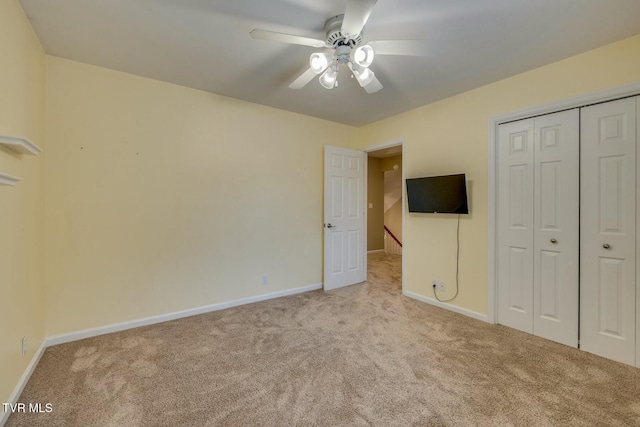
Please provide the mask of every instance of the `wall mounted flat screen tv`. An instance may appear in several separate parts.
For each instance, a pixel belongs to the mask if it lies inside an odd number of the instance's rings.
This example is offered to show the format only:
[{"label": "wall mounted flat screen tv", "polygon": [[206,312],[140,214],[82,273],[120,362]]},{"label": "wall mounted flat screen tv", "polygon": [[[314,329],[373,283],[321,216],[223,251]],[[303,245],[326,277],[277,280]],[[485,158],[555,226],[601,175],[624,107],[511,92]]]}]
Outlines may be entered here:
[{"label": "wall mounted flat screen tv", "polygon": [[465,174],[459,174],[455,175],[439,176],[430,177],[407,179],[406,182],[409,212],[420,213],[441,213],[468,214],[468,208],[466,187]]}]

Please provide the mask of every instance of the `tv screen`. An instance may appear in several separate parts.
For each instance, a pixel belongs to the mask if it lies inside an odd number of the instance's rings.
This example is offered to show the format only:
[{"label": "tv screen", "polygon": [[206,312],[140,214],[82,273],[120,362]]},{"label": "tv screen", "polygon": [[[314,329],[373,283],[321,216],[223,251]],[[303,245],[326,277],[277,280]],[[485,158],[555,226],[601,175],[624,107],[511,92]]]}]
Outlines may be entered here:
[{"label": "tv screen", "polygon": [[406,183],[409,212],[424,213],[443,213],[468,214],[468,209],[466,189],[465,174],[406,179]]}]

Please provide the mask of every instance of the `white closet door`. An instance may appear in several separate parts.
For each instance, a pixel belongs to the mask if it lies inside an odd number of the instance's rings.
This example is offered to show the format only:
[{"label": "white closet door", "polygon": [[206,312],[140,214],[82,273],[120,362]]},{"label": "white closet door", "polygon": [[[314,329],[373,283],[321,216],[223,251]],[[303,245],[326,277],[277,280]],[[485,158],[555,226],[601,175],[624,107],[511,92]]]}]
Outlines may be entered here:
[{"label": "white closet door", "polygon": [[498,323],[533,334],[533,221],[534,133],[533,118],[503,125],[499,127],[498,176],[498,225],[499,264],[498,273]]},{"label": "white closet door", "polygon": [[582,110],[581,125],[582,134],[581,149],[581,297],[581,349],[628,364],[635,364],[636,335],[635,322],[636,287],[635,283],[636,239],[636,98],[630,98],[587,107]]},{"label": "white closet door", "polygon": [[535,118],[534,183],[534,264],[533,272],[534,306],[533,326],[534,334],[551,340],[575,347],[578,345],[579,284],[579,112],[575,109]]}]

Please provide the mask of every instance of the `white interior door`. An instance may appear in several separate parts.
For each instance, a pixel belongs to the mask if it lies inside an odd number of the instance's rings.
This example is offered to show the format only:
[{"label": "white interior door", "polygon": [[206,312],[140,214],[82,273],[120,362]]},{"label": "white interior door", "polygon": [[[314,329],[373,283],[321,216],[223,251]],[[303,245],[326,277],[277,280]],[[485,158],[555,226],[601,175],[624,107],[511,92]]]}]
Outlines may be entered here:
[{"label": "white interior door", "polygon": [[366,281],[366,227],[364,206],[365,202],[365,166],[366,156],[364,152],[329,146],[325,146],[324,175],[324,289],[329,290]]},{"label": "white interior door", "polygon": [[498,323],[533,334],[533,208],[534,162],[533,158],[534,148],[534,122],[532,118],[502,125],[499,127],[498,168],[498,243],[499,247],[498,276]]},{"label": "white interior door", "polygon": [[583,108],[581,120],[582,135],[581,148],[581,299],[580,303],[581,319],[581,349],[628,364],[635,364],[636,336],[635,321],[636,287],[635,281],[636,245],[636,137],[637,125],[636,98],[629,98]]},{"label": "white interior door", "polygon": [[578,347],[579,288],[579,110],[575,109],[534,118],[535,140],[534,147],[534,260],[533,277],[534,303],[533,330],[535,335],[539,336],[574,347]]}]

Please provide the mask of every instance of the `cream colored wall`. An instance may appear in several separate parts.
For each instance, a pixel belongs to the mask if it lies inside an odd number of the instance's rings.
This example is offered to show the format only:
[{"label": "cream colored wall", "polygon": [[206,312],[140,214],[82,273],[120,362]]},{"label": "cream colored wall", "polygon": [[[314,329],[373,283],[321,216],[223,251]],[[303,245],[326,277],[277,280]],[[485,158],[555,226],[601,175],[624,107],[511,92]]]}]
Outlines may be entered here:
[{"label": "cream colored wall", "polygon": [[[381,170],[381,159],[373,157],[368,157],[367,208],[367,250],[370,251],[384,249],[384,210],[383,206],[384,202],[384,176]],[[369,208],[372,203],[373,207]]]},{"label": "cream colored wall", "polygon": [[403,243],[402,228],[402,222],[403,202],[400,198],[396,203],[384,213],[384,224],[402,244]]},{"label": "cream colored wall", "polygon": [[[358,136],[356,128],[50,56],[47,57],[47,273],[47,332],[49,336],[310,285],[322,283],[323,145],[353,147]],[[262,274],[269,274],[269,285],[261,285]]]},{"label": "cream colored wall", "polygon": [[[401,196],[401,190],[404,184],[402,181],[402,155],[385,158],[383,158],[381,162],[381,168],[384,173],[385,186],[387,186],[386,180],[394,180],[399,187],[400,191],[396,196],[400,197],[388,210],[384,212],[384,224],[402,244],[403,239],[402,232],[402,220],[403,202]],[[397,166],[397,170],[393,168]]]},{"label": "cream colored wall", "polygon": [[[451,304],[480,313],[487,313],[487,241],[488,123],[489,117],[605,89],[640,80],[640,35],[508,79],[455,96],[361,128],[359,146],[365,147],[403,138],[405,142],[406,178],[443,174],[466,173],[471,183],[471,213],[462,216],[460,230],[460,294]],[[406,286],[408,291],[428,297],[432,297],[431,278],[446,280],[448,291],[442,298],[451,296],[455,286],[455,269],[456,217],[451,215],[407,214],[405,228]]]},{"label": "cream colored wall", "polygon": [[[23,178],[15,187],[0,185],[0,402],[7,402],[16,385],[44,338],[44,199],[43,190],[44,156],[20,156],[0,147],[0,171]],[[17,0],[2,0],[0,7],[0,134],[25,136],[44,149],[44,103],[45,59],[44,52],[27,21]],[[28,354],[22,357],[21,350],[22,336],[28,337]]]},{"label": "cream colored wall", "polygon": [[399,155],[397,156],[382,158],[381,161],[381,169],[383,172],[390,171],[394,170],[394,166],[398,166],[397,170],[401,170],[402,166],[402,157],[403,156]]}]

